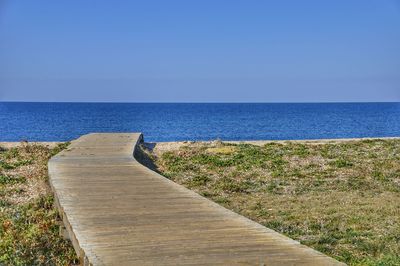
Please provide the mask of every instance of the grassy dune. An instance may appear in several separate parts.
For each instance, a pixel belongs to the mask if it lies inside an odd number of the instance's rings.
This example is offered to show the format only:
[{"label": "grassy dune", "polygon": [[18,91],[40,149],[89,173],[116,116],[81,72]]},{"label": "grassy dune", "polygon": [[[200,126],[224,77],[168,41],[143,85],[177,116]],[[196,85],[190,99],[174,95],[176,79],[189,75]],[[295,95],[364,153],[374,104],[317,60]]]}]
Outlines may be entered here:
[{"label": "grassy dune", "polygon": [[355,265],[400,265],[400,139],[387,139],[385,140],[363,140],[335,143],[272,142],[261,146],[246,144],[229,144],[220,142],[202,143],[191,143],[150,154],[158,170],[167,177],[234,211],[348,264]]},{"label": "grassy dune", "polygon": [[0,148],[0,265],[69,265],[76,262],[75,253],[70,243],[60,237],[58,223],[59,219],[57,211],[53,206],[53,198],[48,184],[47,163],[49,158],[63,149],[68,144],[61,144],[52,149],[42,145],[22,143],[21,145],[8,149]]},{"label": "grassy dune", "polygon": [[[261,146],[246,144],[230,144],[219,142],[187,144],[153,152],[147,151],[159,171],[169,178],[237,212],[320,251],[352,265],[400,265],[400,139],[386,140],[365,140],[336,143],[271,142]],[[52,149],[42,145],[23,144],[9,149],[0,148],[0,265],[68,265],[77,262],[71,244],[60,237],[58,231],[59,219],[47,181],[47,162],[50,157],[65,148],[67,144],[61,144]]]}]

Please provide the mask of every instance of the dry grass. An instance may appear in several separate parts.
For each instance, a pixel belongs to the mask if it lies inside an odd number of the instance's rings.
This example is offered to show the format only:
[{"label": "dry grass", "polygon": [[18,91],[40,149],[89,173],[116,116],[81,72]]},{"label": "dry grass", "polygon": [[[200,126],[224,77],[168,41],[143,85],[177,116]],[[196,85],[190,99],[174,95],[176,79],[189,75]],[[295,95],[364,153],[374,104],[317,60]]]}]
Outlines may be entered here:
[{"label": "dry grass", "polygon": [[9,148],[0,148],[0,265],[70,265],[76,261],[75,253],[70,243],[59,236],[58,222],[59,218],[57,211],[53,206],[53,198],[48,184],[47,163],[49,158],[65,148],[68,144],[60,144],[51,148],[41,145],[35,144],[21,143],[21,145]]},{"label": "dry grass", "polygon": [[237,212],[337,259],[352,265],[400,265],[400,139],[388,139],[386,140],[370,140],[348,141],[340,143],[302,143],[296,142],[270,143],[260,146],[245,144],[228,144],[219,142],[199,143],[188,143],[175,149],[164,150],[152,154],[157,169],[167,177]]}]

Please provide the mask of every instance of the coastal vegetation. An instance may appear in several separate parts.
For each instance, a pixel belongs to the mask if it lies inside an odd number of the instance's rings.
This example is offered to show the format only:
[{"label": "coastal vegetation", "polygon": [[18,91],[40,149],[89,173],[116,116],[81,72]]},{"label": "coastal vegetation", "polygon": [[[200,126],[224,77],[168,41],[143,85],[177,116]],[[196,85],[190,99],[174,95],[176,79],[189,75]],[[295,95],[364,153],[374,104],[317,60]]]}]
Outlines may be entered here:
[{"label": "coastal vegetation", "polygon": [[8,148],[0,148],[0,265],[70,265],[77,262],[75,253],[70,242],[62,238],[59,233],[59,218],[58,213],[53,204],[53,197],[48,182],[47,163],[50,157],[56,154],[66,147],[68,143],[60,144],[50,148],[44,145],[22,143],[16,147]]},{"label": "coastal vegetation", "polygon": [[190,142],[179,145],[171,145],[166,148],[161,143],[151,150],[143,148],[148,157],[153,160],[154,168],[168,178],[230,209],[281,233],[350,265],[400,265],[400,139],[375,139],[334,142],[271,142],[255,145],[243,143],[203,142]]},{"label": "coastal vegetation", "polygon": [[[366,140],[315,142],[277,142],[255,143],[194,142],[166,144],[160,143],[150,150],[143,147],[142,161],[167,177],[234,211],[350,265],[400,265],[400,139],[374,139]],[[0,149],[0,265],[70,265],[78,262],[70,242],[59,236],[60,217],[53,205],[53,197],[48,184],[47,163],[50,157],[64,149],[69,143],[49,147],[44,145],[22,143],[16,147]]]}]

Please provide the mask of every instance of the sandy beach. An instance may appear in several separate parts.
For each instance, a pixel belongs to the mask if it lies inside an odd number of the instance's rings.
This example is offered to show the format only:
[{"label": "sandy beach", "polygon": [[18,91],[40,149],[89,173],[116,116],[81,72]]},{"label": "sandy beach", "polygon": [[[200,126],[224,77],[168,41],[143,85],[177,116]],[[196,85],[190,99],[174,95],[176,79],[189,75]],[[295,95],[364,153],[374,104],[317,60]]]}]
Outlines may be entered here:
[{"label": "sandy beach", "polygon": [[[258,146],[262,146],[269,143],[279,143],[283,144],[288,143],[301,143],[313,145],[324,144],[330,144],[348,142],[367,140],[387,139],[400,139],[400,137],[384,137],[380,138],[356,138],[334,139],[325,139],[303,140],[260,140],[238,141],[222,141],[223,143],[238,144],[244,143]],[[194,143],[203,144],[212,144],[221,141],[217,140],[211,141],[187,141],[165,142],[145,142],[145,146],[156,154],[160,154],[167,151],[176,150],[180,148],[189,144],[196,144]]]},{"label": "sandy beach", "polygon": [[59,144],[64,142],[0,142],[0,147],[2,147],[8,149],[18,147],[25,144],[36,145],[41,145],[45,146],[49,148],[53,148],[57,146]]}]

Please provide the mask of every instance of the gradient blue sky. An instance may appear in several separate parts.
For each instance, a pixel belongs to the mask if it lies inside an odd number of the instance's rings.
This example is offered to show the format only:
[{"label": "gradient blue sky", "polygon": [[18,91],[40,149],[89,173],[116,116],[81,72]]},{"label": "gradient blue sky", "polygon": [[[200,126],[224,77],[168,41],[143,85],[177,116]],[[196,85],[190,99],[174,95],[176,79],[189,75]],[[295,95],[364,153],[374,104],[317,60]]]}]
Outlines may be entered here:
[{"label": "gradient blue sky", "polygon": [[0,0],[0,101],[100,101],[149,102],[286,102],[345,101],[400,101],[400,0],[337,0],[325,1],[317,0],[233,1],[213,0],[189,1],[185,0],[141,1],[49,1]]}]

